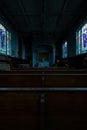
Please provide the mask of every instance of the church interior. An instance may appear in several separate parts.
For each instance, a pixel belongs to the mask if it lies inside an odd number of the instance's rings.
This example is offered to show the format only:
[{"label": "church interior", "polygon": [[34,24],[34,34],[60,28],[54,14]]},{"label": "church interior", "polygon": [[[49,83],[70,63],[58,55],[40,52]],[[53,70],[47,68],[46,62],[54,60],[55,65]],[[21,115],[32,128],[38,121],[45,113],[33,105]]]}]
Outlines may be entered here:
[{"label": "church interior", "polygon": [[87,0],[0,0],[0,129],[3,130],[9,129],[10,130],[28,130],[26,129],[35,130],[62,130],[66,129],[69,130],[83,130],[87,129],[87,72]]}]

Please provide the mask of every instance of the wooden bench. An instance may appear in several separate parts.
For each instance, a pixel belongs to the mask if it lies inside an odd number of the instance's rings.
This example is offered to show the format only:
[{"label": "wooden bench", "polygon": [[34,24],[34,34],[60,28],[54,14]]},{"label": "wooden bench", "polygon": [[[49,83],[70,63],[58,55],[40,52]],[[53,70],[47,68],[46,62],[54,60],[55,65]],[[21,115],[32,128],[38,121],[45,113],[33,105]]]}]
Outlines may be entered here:
[{"label": "wooden bench", "polygon": [[8,72],[1,72],[0,75],[0,87],[59,87],[57,88],[62,87],[87,87],[87,74],[82,72],[77,73],[77,72],[72,73],[72,70],[71,73],[65,72],[67,73],[60,72],[62,73],[57,73],[57,74],[54,72],[50,74],[51,73],[46,74],[48,73],[38,73],[38,70],[37,73],[33,74],[35,73],[30,73],[27,71],[28,72],[24,71],[10,71]]},{"label": "wooden bench", "polygon": [[3,130],[7,129],[12,130],[19,129],[23,130],[28,129],[36,130],[38,129],[43,130],[43,128],[45,129],[49,129],[53,130],[59,129],[63,130],[65,129],[69,130],[72,129],[76,130],[81,129],[87,129],[87,89],[82,90],[76,89],[72,91],[73,90],[60,90],[56,89],[56,91],[51,90],[50,92],[49,89],[42,89],[45,91],[41,91],[41,89],[35,90],[31,90],[31,92],[28,88],[27,91],[21,90],[17,90],[17,88],[13,89],[15,90],[10,89],[4,90],[6,89],[0,89],[0,129],[4,129]]}]

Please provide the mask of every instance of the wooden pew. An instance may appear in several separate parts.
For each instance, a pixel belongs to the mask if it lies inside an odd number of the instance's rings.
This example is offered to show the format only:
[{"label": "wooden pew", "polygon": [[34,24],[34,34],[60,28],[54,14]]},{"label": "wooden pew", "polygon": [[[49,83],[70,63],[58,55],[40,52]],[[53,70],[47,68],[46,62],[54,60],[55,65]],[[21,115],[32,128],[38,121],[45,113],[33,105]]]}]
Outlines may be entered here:
[{"label": "wooden pew", "polygon": [[78,73],[87,73],[87,69],[65,69],[51,68],[29,68],[31,69],[23,70],[18,70],[4,71],[0,71],[0,73],[15,73],[13,74],[17,73],[21,73],[24,74],[22,73],[27,74],[59,74],[66,73],[64,74]]},{"label": "wooden pew", "polygon": [[[66,73],[64,74],[78,73],[87,73],[87,70],[85,69],[69,69],[65,68],[67,69],[62,68],[64,69],[54,68],[29,68],[31,69],[23,70],[12,70],[13,73],[18,73],[16,72],[23,73],[36,74],[59,74]],[[8,72],[9,72],[9,71],[8,70]]]},{"label": "wooden pew", "polygon": [[73,74],[71,70],[71,74],[67,72],[65,73],[61,72],[63,73],[50,73],[52,74],[48,73],[49,74],[43,73],[38,73],[38,70],[37,73],[33,74],[35,73],[29,73],[27,72],[26,74],[26,71],[11,71],[7,72],[1,72],[0,75],[0,87],[87,87],[87,74],[82,71],[80,73],[74,72]]},{"label": "wooden pew", "polygon": [[49,74],[44,77],[44,85],[42,86],[49,87],[54,87],[52,86],[57,87],[70,87],[68,88],[75,87],[73,88],[78,87],[87,87],[87,79],[86,81],[87,77],[87,74],[81,74],[75,73],[77,74],[73,73],[75,74]]},{"label": "wooden pew", "polygon": [[21,129],[22,130],[29,129],[36,130],[41,129],[39,130],[48,129],[54,130],[59,129],[63,130],[65,129],[69,130],[72,129],[76,130],[81,129],[87,129],[87,89],[77,89],[73,90],[67,89],[44,89],[46,88],[41,89],[41,88],[37,90],[36,88],[32,90],[28,89],[26,90],[25,88],[21,90],[15,89],[11,88],[13,89],[0,89],[0,129],[6,130],[5,129],[13,130],[17,129],[17,130]]},{"label": "wooden pew", "polygon": [[12,88],[19,87],[41,87],[42,83],[42,79],[41,75],[36,75],[26,74],[22,74],[16,73],[18,74],[9,73],[11,74],[5,73],[4,74],[0,74],[0,87],[14,87]]},{"label": "wooden pew", "polygon": [[36,93],[26,92],[10,92],[2,91],[4,92],[0,92],[0,129],[3,130],[9,129],[10,130],[25,130],[27,129],[38,130],[39,124],[39,97]]},{"label": "wooden pew", "polygon": [[64,92],[60,91],[62,92],[50,92],[50,93],[46,95],[46,114],[45,112],[46,118],[46,124],[45,122],[46,129],[55,130],[59,129],[62,130],[66,129],[68,130],[72,129],[70,130],[80,130],[84,129],[83,130],[87,129],[87,91],[81,92],[76,91],[72,92],[68,91]]}]

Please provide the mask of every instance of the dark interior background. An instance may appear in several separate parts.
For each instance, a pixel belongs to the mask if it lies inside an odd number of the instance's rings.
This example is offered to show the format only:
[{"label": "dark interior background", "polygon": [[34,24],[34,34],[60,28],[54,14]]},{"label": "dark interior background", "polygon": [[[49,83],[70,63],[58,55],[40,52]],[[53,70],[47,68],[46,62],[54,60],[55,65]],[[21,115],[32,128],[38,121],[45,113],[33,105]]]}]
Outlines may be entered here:
[{"label": "dark interior background", "polygon": [[[76,31],[79,27],[79,26],[83,24],[83,23],[87,18],[87,1],[85,0],[37,0],[6,0],[0,0],[0,16],[1,20],[0,20],[3,24],[3,21],[7,27],[10,27],[14,29],[17,33],[19,37],[19,44],[20,42],[21,43],[21,39],[27,46],[27,51],[29,51],[29,54],[27,55],[27,59],[32,59],[32,52],[31,50],[33,41],[35,43],[39,42],[42,43],[48,43],[54,42],[54,43],[56,46],[56,59],[62,59],[62,44],[66,39],[68,42],[68,56],[71,64],[71,62],[70,58],[74,57],[75,60],[76,56],[76,53],[75,55],[76,50],[76,46],[75,35]],[[20,44],[19,45],[19,59],[21,59],[21,44]],[[79,56],[80,58],[83,56]],[[86,56],[86,55],[87,54],[83,55]]]}]

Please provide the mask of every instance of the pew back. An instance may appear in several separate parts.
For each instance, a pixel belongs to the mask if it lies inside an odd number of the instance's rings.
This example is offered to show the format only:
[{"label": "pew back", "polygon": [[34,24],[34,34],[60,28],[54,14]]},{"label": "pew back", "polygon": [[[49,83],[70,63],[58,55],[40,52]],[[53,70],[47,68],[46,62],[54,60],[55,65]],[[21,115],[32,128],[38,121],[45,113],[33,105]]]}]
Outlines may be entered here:
[{"label": "pew back", "polygon": [[[19,129],[23,130],[28,129],[36,130],[38,129],[42,130],[43,128],[47,130],[48,129],[54,130],[59,129],[63,130],[64,129],[70,130],[71,129],[77,130],[78,129],[87,129],[87,90],[85,91],[59,91],[59,90],[55,92],[53,91],[43,91],[45,92],[37,91],[17,91],[19,90],[12,91],[7,90],[9,91],[4,90],[3,92],[0,88],[0,129],[4,129],[3,130],[7,129],[12,130]],[[44,102],[40,99],[40,95],[44,93],[45,94],[44,98]]]}]

